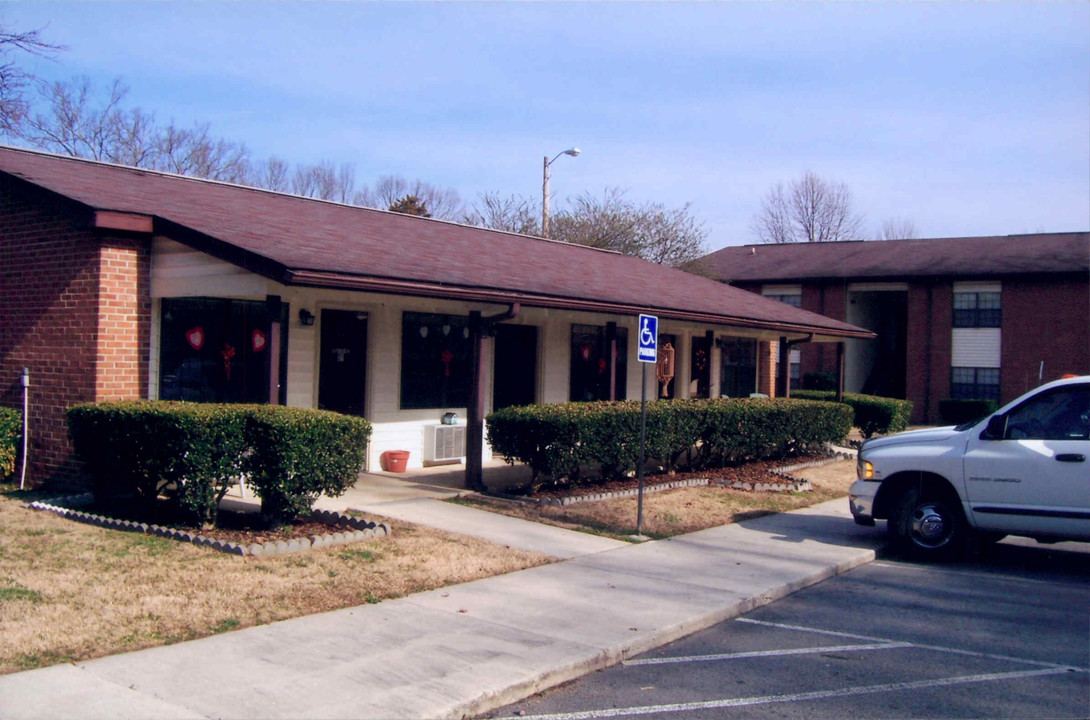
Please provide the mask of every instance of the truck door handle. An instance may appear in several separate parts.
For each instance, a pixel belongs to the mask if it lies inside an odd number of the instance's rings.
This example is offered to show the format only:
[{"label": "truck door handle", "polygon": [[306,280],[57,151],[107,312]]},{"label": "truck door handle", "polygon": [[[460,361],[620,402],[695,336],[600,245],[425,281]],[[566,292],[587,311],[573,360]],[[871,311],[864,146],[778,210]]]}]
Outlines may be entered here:
[{"label": "truck door handle", "polygon": [[1056,454],[1055,459],[1060,462],[1084,462],[1086,459],[1085,455],[1074,453]]}]

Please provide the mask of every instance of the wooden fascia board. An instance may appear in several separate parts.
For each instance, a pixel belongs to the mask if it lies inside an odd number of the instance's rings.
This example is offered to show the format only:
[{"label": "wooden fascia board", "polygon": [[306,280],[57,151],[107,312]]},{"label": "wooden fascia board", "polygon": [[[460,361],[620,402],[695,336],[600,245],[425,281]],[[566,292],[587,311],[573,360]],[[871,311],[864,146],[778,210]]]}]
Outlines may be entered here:
[{"label": "wooden fascia board", "polygon": [[649,306],[635,306],[623,303],[516,292],[479,287],[467,287],[389,278],[353,276],[313,270],[288,270],[286,284],[290,285],[341,289],[487,303],[500,305],[518,303],[524,306],[634,316],[644,313],[655,313],[661,318],[723,326],[740,327],[799,337],[814,335],[814,342],[834,342],[849,338],[875,338],[875,333],[861,329],[857,331],[799,324],[767,321],[710,313]]},{"label": "wooden fascia board", "polygon": [[110,210],[96,209],[94,213],[92,224],[96,229],[100,229],[149,234],[154,231],[154,220],[152,216],[142,214]]}]

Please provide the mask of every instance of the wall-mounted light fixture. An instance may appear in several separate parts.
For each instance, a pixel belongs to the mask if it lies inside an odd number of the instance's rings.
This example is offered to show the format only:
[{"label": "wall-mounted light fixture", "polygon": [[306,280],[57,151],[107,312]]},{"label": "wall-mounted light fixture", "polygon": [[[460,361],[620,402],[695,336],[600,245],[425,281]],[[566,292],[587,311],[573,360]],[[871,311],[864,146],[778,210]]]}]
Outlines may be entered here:
[{"label": "wall-mounted light fixture", "polygon": [[299,317],[300,323],[304,326],[313,326],[315,323],[315,315],[305,308],[299,309]]}]

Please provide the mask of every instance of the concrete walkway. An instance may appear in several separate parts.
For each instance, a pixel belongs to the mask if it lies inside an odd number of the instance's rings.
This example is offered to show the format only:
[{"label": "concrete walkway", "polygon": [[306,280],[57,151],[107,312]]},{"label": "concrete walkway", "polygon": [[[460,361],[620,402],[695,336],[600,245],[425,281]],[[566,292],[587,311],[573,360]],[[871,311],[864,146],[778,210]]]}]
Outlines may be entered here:
[{"label": "concrete walkway", "polygon": [[[801,510],[638,545],[608,541],[599,548],[554,546],[546,552],[568,554],[570,560],[395,600],[280,622],[175,645],[0,677],[0,717],[12,718],[462,718],[485,712],[702,629],[872,560],[881,534],[852,524],[844,499]],[[473,535],[491,534],[516,547],[562,542],[544,537],[519,538],[521,525],[492,514],[456,507],[452,513],[439,510],[426,491],[424,497],[344,498],[346,504],[378,505],[414,521],[474,527]]]}]

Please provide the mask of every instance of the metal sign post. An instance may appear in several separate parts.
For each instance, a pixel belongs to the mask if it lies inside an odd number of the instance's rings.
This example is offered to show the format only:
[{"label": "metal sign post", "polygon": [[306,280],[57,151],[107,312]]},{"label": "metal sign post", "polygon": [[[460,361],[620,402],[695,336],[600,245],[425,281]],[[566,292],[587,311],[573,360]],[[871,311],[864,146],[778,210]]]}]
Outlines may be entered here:
[{"label": "metal sign post", "polygon": [[640,449],[639,461],[637,470],[638,482],[638,503],[636,532],[637,536],[642,535],[643,517],[644,469],[646,458],[646,390],[647,364],[657,362],[657,333],[658,317],[640,314],[639,319],[638,358],[641,363],[641,416]]}]

